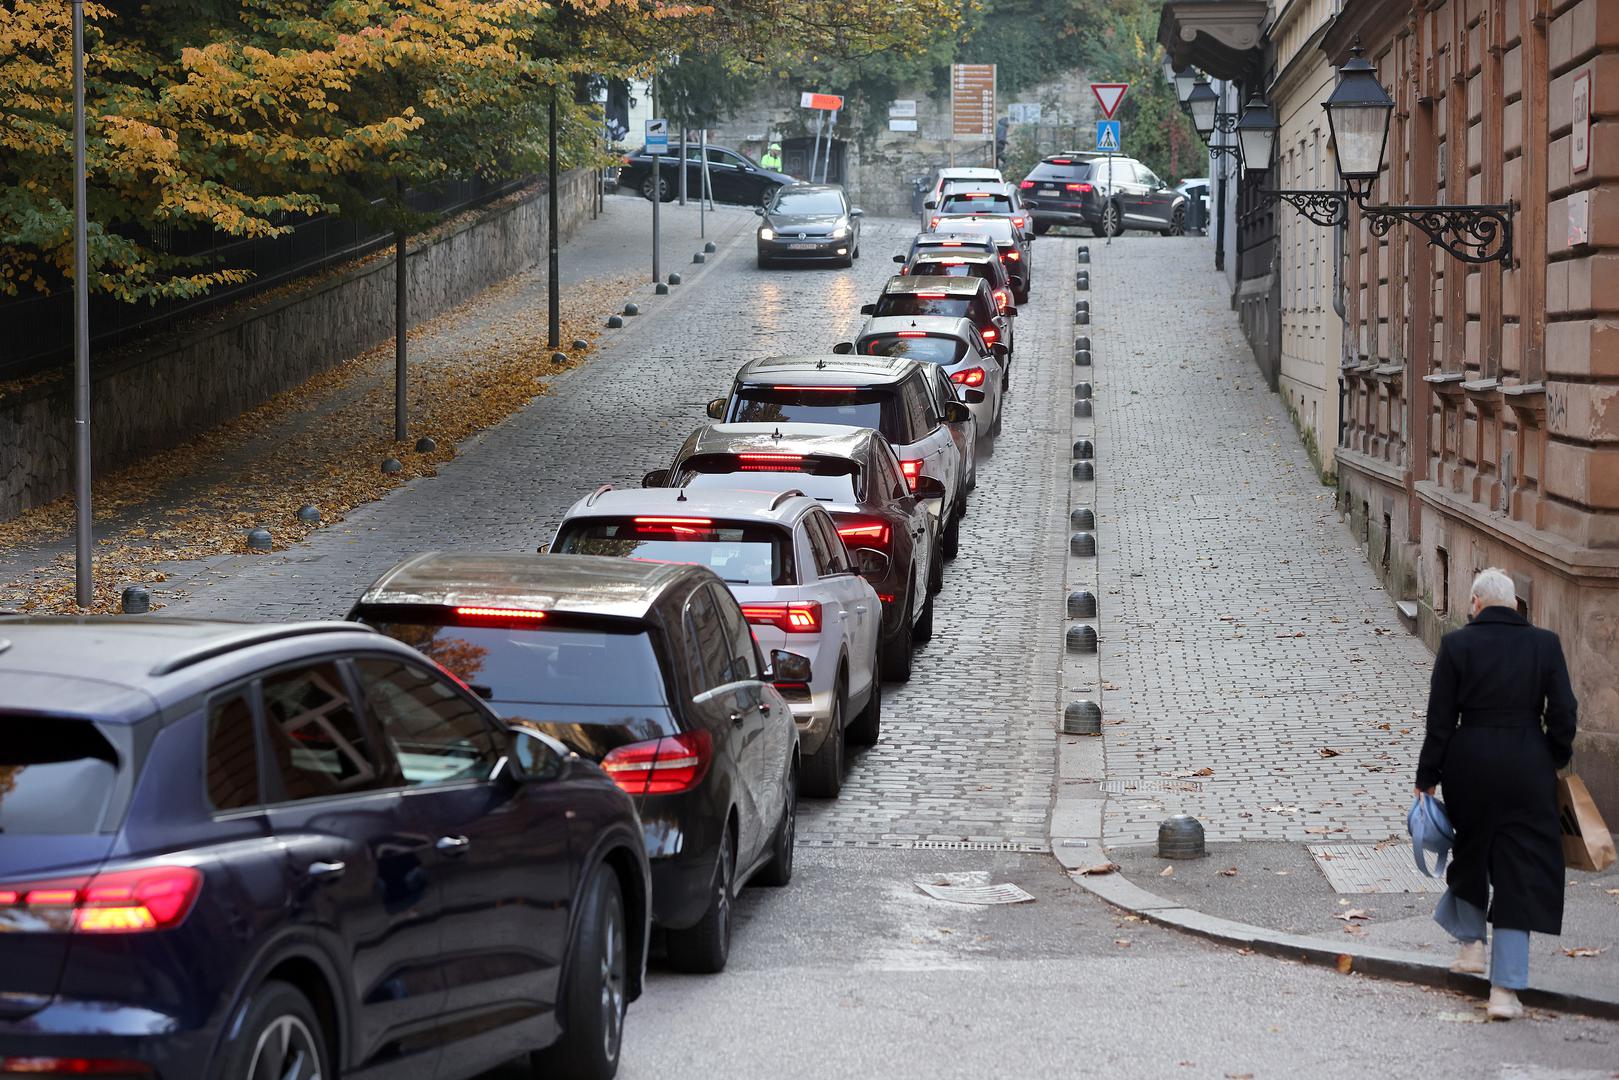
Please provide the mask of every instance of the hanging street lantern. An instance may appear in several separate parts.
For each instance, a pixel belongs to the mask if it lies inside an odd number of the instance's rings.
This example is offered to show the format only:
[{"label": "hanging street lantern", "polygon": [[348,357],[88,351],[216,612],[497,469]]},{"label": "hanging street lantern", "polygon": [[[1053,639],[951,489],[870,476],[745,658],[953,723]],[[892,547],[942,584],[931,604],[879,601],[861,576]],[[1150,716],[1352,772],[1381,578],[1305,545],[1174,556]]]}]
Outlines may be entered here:
[{"label": "hanging street lantern", "polygon": [[1235,128],[1243,167],[1248,172],[1264,172],[1269,169],[1280,125],[1272,106],[1256,92],[1249,100]]},{"label": "hanging street lantern", "polygon": [[1373,65],[1366,58],[1357,40],[1351,51],[1351,59],[1339,70],[1339,82],[1325,104],[1337,168],[1341,179],[1351,192],[1363,198],[1368,194],[1382,168],[1394,102],[1377,78]]},{"label": "hanging street lantern", "polygon": [[1219,100],[1206,75],[1199,74],[1186,101],[1187,106],[1195,129],[1202,140],[1208,142],[1215,129]]},{"label": "hanging street lantern", "polygon": [[1189,65],[1174,72],[1173,79],[1178,102],[1184,108],[1188,101],[1199,74]]}]

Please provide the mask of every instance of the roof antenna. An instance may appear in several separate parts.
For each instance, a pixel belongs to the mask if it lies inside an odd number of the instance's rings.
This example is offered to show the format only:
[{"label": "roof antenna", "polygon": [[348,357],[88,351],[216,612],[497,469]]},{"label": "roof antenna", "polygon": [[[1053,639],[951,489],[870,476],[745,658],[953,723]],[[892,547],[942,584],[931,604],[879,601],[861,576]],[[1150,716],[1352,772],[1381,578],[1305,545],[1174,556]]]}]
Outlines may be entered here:
[{"label": "roof antenna", "polygon": [[684,486],[682,486],[677,493],[677,502],[684,502],[688,501],[684,493]]},{"label": "roof antenna", "polygon": [[773,440],[780,440],[783,436],[778,427],[773,431],[772,436],[771,436]]}]

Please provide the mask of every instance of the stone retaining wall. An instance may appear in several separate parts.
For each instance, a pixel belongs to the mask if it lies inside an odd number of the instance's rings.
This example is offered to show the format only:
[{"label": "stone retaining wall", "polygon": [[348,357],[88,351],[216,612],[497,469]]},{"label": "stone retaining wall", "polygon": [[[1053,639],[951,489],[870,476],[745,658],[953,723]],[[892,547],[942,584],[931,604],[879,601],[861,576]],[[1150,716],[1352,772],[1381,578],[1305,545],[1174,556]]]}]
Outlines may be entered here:
[{"label": "stone retaining wall", "polygon": [[[93,456],[96,469],[115,467],[136,456],[184,442],[312,376],[391,338],[394,330],[395,259],[378,258],[291,295],[233,310],[219,323],[94,366],[92,393]],[[544,257],[547,245],[546,199],[543,184],[472,215],[467,220],[415,245],[409,251],[411,321],[427,320]],[[0,521],[67,493],[72,485],[72,382],[65,374],[0,398]],[[577,169],[560,178],[559,217],[563,238],[569,236],[590,213],[593,172]]]}]

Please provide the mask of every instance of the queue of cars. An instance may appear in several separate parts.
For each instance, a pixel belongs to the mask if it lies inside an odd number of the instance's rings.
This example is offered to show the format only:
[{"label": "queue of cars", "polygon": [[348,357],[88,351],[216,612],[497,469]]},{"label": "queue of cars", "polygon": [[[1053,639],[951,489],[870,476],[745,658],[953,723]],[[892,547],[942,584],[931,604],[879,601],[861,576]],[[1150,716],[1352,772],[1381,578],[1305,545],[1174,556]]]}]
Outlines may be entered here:
[{"label": "queue of cars", "polygon": [[[635,490],[596,489],[571,506],[543,553],[425,553],[405,559],[357,594],[346,622],[254,625],[161,618],[0,618],[0,923],[9,961],[0,972],[0,1075],[224,1078],[422,1075],[466,1079],[521,1054],[534,1076],[603,1080],[616,1074],[625,1017],[654,949],[679,971],[720,972],[729,960],[735,895],[748,882],[782,887],[792,879],[799,794],[836,797],[853,747],[878,741],[885,682],[910,679],[914,646],[932,637],[946,562],[958,555],[981,443],[1001,428],[1017,303],[1029,293],[1028,235],[1005,213],[945,214],[888,283],[858,336],[811,355],[749,361],[695,431]],[[857,254],[859,216],[833,188],[797,184],[773,196],[773,207],[835,195]]]}]

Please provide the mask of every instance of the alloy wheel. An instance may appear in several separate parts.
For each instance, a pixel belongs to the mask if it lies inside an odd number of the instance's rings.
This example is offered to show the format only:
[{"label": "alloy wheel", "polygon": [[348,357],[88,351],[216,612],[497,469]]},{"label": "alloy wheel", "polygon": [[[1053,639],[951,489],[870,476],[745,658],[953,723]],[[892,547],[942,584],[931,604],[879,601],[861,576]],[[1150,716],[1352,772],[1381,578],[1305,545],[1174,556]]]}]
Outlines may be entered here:
[{"label": "alloy wheel", "polygon": [[1168,230],[1168,235],[1173,236],[1180,236],[1184,235],[1185,229],[1185,218],[1184,209],[1178,207],[1173,211],[1170,224]]},{"label": "alloy wheel", "polygon": [[1121,231],[1119,210],[1116,204],[1110,203],[1104,208],[1103,223],[1104,236],[1118,236]]},{"label": "alloy wheel", "polygon": [[603,1049],[608,1060],[616,1059],[622,1038],[622,1027],[625,1010],[626,962],[622,905],[617,903],[608,905],[602,933],[602,951],[600,959]]},{"label": "alloy wheel", "polygon": [[322,1080],[319,1055],[313,1034],[298,1016],[284,1015],[272,1021],[261,1034],[255,1046],[247,1076],[249,1080]]}]

